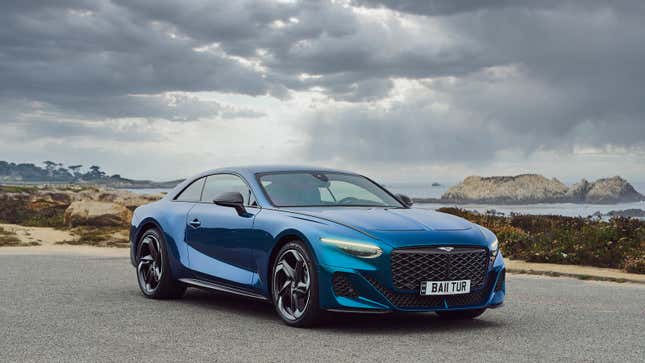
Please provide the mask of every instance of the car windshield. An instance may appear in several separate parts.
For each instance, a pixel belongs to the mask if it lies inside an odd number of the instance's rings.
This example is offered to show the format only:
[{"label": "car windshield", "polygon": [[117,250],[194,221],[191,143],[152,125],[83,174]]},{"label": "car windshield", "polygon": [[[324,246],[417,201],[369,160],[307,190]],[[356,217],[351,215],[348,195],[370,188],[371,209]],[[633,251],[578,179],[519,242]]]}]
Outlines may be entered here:
[{"label": "car windshield", "polygon": [[258,179],[273,205],[280,207],[319,206],[373,206],[399,208],[404,208],[401,203],[377,184],[362,176],[342,173],[310,171],[312,172],[290,172],[268,173],[259,174]]}]

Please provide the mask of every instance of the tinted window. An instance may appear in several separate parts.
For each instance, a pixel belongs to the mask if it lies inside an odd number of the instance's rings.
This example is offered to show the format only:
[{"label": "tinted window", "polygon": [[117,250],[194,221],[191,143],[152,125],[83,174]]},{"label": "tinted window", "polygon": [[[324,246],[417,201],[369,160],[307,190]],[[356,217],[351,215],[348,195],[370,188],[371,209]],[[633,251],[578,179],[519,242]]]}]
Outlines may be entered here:
[{"label": "tinted window", "polygon": [[279,206],[377,206],[401,208],[402,204],[389,194],[382,188],[368,179],[358,175],[340,173],[311,171],[313,172],[289,172],[260,174],[259,179],[262,186],[274,205]]},{"label": "tinted window", "polygon": [[230,192],[240,192],[244,198],[245,205],[254,205],[255,200],[247,184],[242,179],[237,176],[229,174],[219,174],[215,175],[207,176],[202,196],[202,201],[211,202],[215,199],[215,197],[223,193]]},{"label": "tinted window", "polygon": [[200,178],[194,182],[180,193],[181,194],[174,199],[180,201],[186,201],[197,202],[201,200],[202,186],[203,188],[205,178]]}]

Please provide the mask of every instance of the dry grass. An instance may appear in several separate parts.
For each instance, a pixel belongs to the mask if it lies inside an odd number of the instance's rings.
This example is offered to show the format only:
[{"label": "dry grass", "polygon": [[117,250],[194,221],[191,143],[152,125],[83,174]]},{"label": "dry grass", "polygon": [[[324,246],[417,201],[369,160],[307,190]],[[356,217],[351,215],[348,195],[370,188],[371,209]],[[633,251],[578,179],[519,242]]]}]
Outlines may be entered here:
[{"label": "dry grass", "polygon": [[87,245],[101,247],[129,247],[128,231],[127,228],[119,227],[95,227],[81,226],[69,230],[79,238],[72,240],[59,242],[56,244],[81,245]]},{"label": "dry grass", "polygon": [[40,244],[36,242],[30,242],[26,243],[21,241],[19,237],[14,232],[5,230],[0,226],[0,246],[36,246]]}]

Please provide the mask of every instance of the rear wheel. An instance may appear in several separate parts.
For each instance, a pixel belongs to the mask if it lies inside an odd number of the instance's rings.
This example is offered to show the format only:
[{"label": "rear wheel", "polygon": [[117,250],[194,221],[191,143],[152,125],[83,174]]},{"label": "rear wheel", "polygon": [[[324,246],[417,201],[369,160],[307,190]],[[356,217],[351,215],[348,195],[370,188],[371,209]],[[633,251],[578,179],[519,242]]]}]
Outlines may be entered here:
[{"label": "rear wheel", "polygon": [[442,319],[451,320],[462,320],[473,319],[483,314],[486,309],[474,309],[470,310],[446,311],[435,311]]},{"label": "rear wheel", "polygon": [[156,228],[151,228],[144,232],[138,242],[136,259],[137,263],[137,278],[140,289],[146,297],[157,299],[165,299],[178,298],[183,296],[186,290],[185,285],[173,279],[170,272],[168,255],[165,242],[160,232]]},{"label": "rear wheel", "polygon": [[307,327],[316,323],[321,314],[318,299],[318,283],[315,265],[307,248],[303,242],[296,240],[283,246],[278,253],[273,265],[272,276],[272,298],[277,313],[287,325],[298,327]]}]

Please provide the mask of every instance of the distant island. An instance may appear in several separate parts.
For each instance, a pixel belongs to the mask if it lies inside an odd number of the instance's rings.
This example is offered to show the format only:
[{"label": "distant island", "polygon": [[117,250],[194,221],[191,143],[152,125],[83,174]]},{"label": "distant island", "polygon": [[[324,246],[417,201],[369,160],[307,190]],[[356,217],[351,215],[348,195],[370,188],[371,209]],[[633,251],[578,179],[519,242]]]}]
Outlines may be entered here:
[{"label": "distant island", "polygon": [[441,184],[437,182],[434,182],[430,185],[433,187],[438,187],[442,186]]},{"label": "distant island", "polygon": [[594,182],[589,182],[584,179],[570,187],[555,178],[549,179],[539,174],[523,174],[515,176],[497,176],[489,177],[471,176],[446,191],[441,198],[413,198],[416,203],[450,203],[461,204],[465,203],[488,204],[523,204],[546,203],[583,203],[606,204],[645,201],[645,196],[636,191],[630,183],[618,176],[599,179]]},{"label": "distant island", "polygon": [[18,163],[0,161],[0,183],[5,184],[36,184],[40,183],[65,184],[88,184],[97,185],[114,188],[172,188],[183,180],[176,180],[161,182],[146,180],[135,180],[122,177],[118,174],[109,175],[105,172],[97,165],[91,165],[85,169],[83,165],[73,165],[65,166],[61,163],[50,161],[43,161],[43,167],[30,163]]}]

